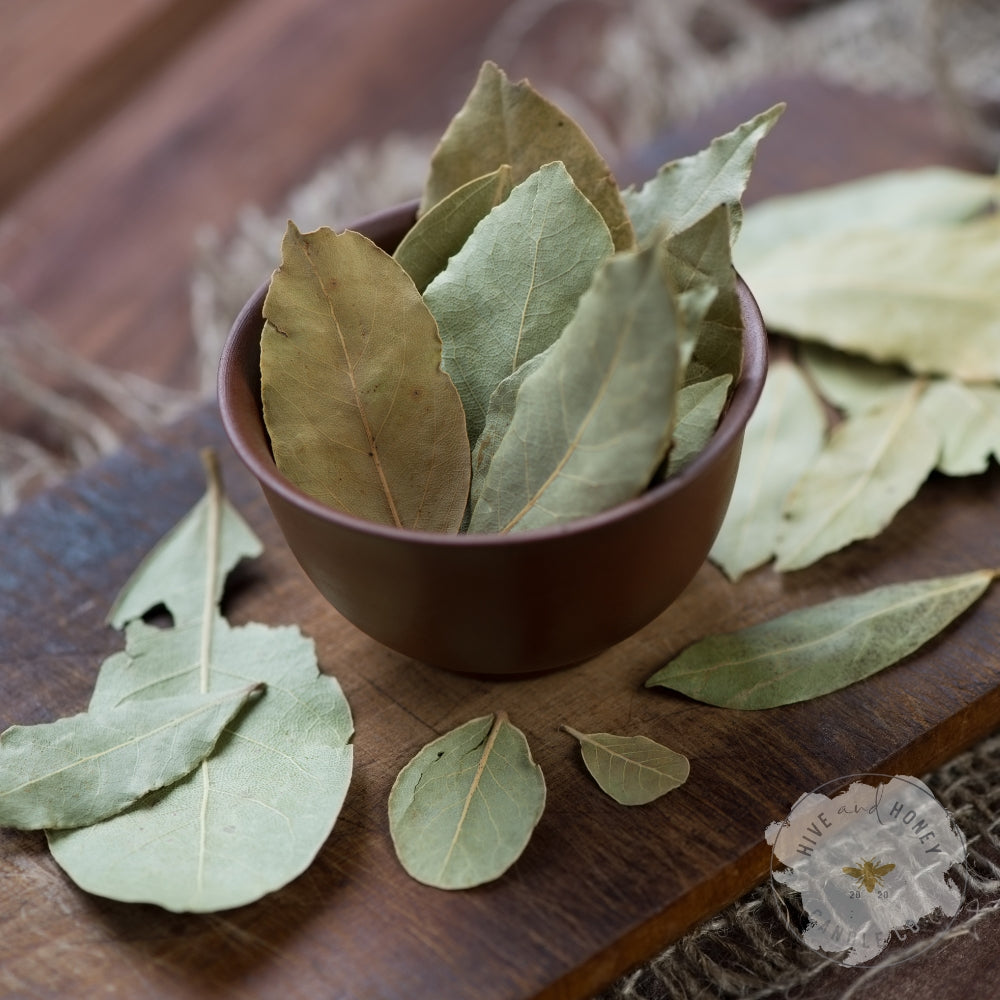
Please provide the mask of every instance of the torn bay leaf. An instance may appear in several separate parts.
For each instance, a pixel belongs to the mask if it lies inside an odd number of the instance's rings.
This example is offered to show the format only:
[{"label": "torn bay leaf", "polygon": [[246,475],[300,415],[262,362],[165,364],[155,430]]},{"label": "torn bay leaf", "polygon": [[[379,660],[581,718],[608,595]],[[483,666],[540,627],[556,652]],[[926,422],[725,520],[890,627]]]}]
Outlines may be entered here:
[{"label": "torn bay leaf", "polygon": [[520,183],[545,164],[561,160],[579,188],[603,216],[618,250],[631,249],[635,244],[633,230],[613,173],[585,133],[567,114],[536,92],[526,80],[514,84],[494,62],[484,62],[475,84],[462,109],[453,118],[433,155],[419,210],[421,215],[461,186],[506,164],[511,166],[515,185]]},{"label": "torn bay leaf", "polygon": [[89,712],[34,726],[13,726],[0,735],[0,826],[27,829],[50,829],[86,826],[121,811],[146,794],[170,784],[188,774],[210,754],[224,728],[263,685],[251,684],[210,694],[195,693],[150,700],[140,705],[127,704],[99,713]]},{"label": "torn bay leaf", "polygon": [[513,190],[507,199],[477,226],[471,237],[427,288],[423,296],[438,325],[442,342],[442,366],[454,382],[464,407],[469,441],[474,444],[482,431],[491,395],[499,382],[555,341],[570,320],[598,265],[613,252],[610,234],[598,212],[580,192],[561,163],[552,163],[538,170]]},{"label": "torn bay leaf", "polygon": [[589,772],[604,792],[622,805],[645,805],[682,784],[688,779],[690,764],[686,757],[642,735],[626,736],[603,733],[584,734],[564,724],[561,728],[579,741],[583,760]]},{"label": "torn bay leaf", "polygon": [[419,291],[423,292],[434,277],[444,269],[449,259],[461,249],[479,222],[495,207],[506,199],[513,187],[512,172],[509,165],[504,164],[490,174],[472,180],[451,193],[418,219],[414,226],[404,235],[393,256],[410,275]]},{"label": "torn bay leaf", "polygon": [[727,133],[714,139],[707,148],[693,155],[674,160],[661,167],[657,174],[638,189],[630,186],[622,195],[634,227],[637,242],[642,243],[657,230],[665,228],[669,234],[679,232],[696,223],[718,205],[725,205],[731,218],[733,238],[739,232],[742,213],[741,200],[750,175],[759,142],[768,134],[784,111],[785,104],[777,104]]},{"label": "torn bay leaf", "polygon": [[929,225],[896,230],[875,228],[796,239],[756,259],[742,261],[740,268],[770,328],[806,340],[813,340],[881,362],[900,363],[916,374],[942,374],[973,382],[1000,380],[1000,214],[991,214],[960,225]]},{"label": "torn bay leaf", "polygon": [[469,482],[469,446],[461,402],[450,378],[441,370],[441,343],[433,317],[404,269],[364,236],[348,231],[338,235],[326,228],[304,235],[290,222],[282,244],[282,264],[273,275],[263,309],[266,320],[261,340],[262,409],[278,468],[299,488],[332,507],[358,517],[409,529],[457,532],[465,509]]},{"label": "torn bay leaf", "polygon": [[964,574],[883,586],[863,593],[792,611],[768,622],[727,634],[708,637],[691,645],[647,680],[646,687],[662,686],[680,692],[696,700],[725,708],[759,710],[806,700],[843,688],[903,659],[939,633],[982,595],[995,575],[989,569]]},{"label": "torn bay leaf", "polygon": [[234,628],[219,614],[212,598],[235,555],[223,541],[250,532],[228,523],[239,516],[223,499],[218,475],[210,465],[208,494],[155,549],[143,566],[174,567],[158,582],[134,575],[117,603],[118,617],[134,619],[169,595],[183,594],[188,588],[206,598],[201,614],[181,615],[182,626],[162,630],[137,619],[127,621],[125,650],[108,658],[101,668],[88,710],[97,716],[127,705],[140,712],[151,700],[222,691],[242,683],[264,683],[267,691],[226,727],[212,754],[183,779],[141,798],[128,809],[95,825],[47,834],[55,861],[85,890],[114,899],[155,903],[170,910],[204,912],[244,905],[284,885],[304,870],[329,836],[350,783],[353,758],[351,713],[337,680],[319,673],[313,644],[294,627],[270,628],[256,623]]},{"label": "torn bay leaf", "polygon": [[937,463],[940,447],[938,432],[924,415],[919,405],[924,387],[923,381],[915,381],[909,391],[883,407],[848,417],[834,428],[823,450],[795,484],[784,502],[782,527],[777,544],[776,567],[780,572],[803,568],[854,541],[875,536],[885,528],[904,504],[910,501]]},{"label": "torn bay leaf", "polygon": [[788,492],[812,463],[823,445],[826,423],[822,405],[796,365],[788,361],[778,360],[771,363],[760,401],[746,428],[740,464],[731,500],[723,524],[710,552],[710,558],[733,580],[770,560],[775,554],[782,523],[781,510]]},{"label": "torn bay leaf", "polygon": [[527,845],[545,805],[545,785],[541,770],[534,761],[523,733],[511,724],[504,713],[471,720],[425,746],[399,773],[390,794],[388,804],[390,831],[397,856],[408,874],[422,883],[445,889],[469,888],[498,878],[516,861]]},{"label": "torn bay leaf", "polygon": [[540,365],[525,380],[518,391],[512,420],[492,459],[470,521],[469,532],[521,531],[568,521],[609,508],[641,493],[665,455],[672,435],[676,393],[681,375],[682,337],[687,333],[663,267],[661,243],[632,254],[616,254],[601,266],[572,319]]}]

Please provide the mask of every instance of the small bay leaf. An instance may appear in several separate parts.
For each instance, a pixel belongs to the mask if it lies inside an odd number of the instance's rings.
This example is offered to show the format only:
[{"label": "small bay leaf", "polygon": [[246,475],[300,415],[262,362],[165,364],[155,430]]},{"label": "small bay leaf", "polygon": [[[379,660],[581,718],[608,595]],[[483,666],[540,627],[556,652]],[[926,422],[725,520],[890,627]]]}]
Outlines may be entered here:
[{"label": "small bay leaf", "polygon": [[518,390],[512,420],[493,457],[469,525],[470,532],[521,531],[562,522],[604,510],[640,493],[649,483],[671,440],[685,329],[663,266],[663,243],[629,254],[617,254],[603,263],[566,329]]},{"label": "small bay leaf", "polygon": [[85,826],[120,812],[145,794],[178,780],[198,766],[210,754],[224,728],[262,686],[254,684],[214,694],[197,693],[120,706],[103,713],[85,713],[34,726],[13,726],[0,735],[0,825],[24,829],[49,829]]},{"label": "small bay leaf", "polygon": [[403,238],[393,255],[411,277],[418,290],[423,292],[434,277],[444,269],[449,259],[461,249],[479,222],[497,205],[506,199],[513,187],[510,166],[505,164],[489,174],[472,180],[451,193],[422,216]]},{"label": "small bay leaf", "polygon": [[561,162],[545,165],[516,187],[504,202],[485,218],[446,267],[426,288],[424,298],[437,323],[442,341],[442,365],[457,387],[465,413],[469,441],[474,444],[482,431],[491,395],[498,384],[526,361],[553,343],[571,318],[598,265],[614,251],[610,235],[599,213],[578,189]]},{"label": "small bay leaf", "polygon": [[261,340],[262,393],[264,416],[278,468],[299,488],[332,507],[358,517],[410,529],[457,532],[464,514],[469,484],[469,446],[461,402],[449,376],[441,370],[441,344],[435,321],[409,276],[397,262],[361,234],[323,229],[304,235],[290,222],[282,244],[282,264],[274,273],[264,305],[265,326]]},{"label": "small bay leaf", "polygon": [[819,343],[809,342],[800,345],[799,358],[803,368],[820,393],[830,404],[846,414],[856,415],[897,404],[901,398],[911,391],[915,376],[896,365],[877,363],[863,357],[846,353]]},{"label": "small bay leaf", "polygon": [[777,360],[771,363],[761,398],[746,428],[740,464],[731,500],[723,524],[710,553],[710,558],[733,580],[770,560],[775,554],[782,523],[781,510],[788,492],[814,461],[823,444],[826,422],[822,405],[796,365],[787,361]]},{"label": "small bay leaf", "polygon": [[627,188],[622,195],[634,227],[637,241],[642,243],[657,230],[665,227],[669,233],[680,232],[694,224],[719,205],[725,205],[731,220],[733,236],[739,231],[742,214],[741,199],[750,175],[759,142],[768,134],[784,111],[785,104],[777,104],[727,133],[716,138],[703,151],[667,163],[639,189]]},{"label": "small bay leaf", "polygon": [[484,62],[475,84],[464,105],[451,122],[433,155],[420,207],[421,216],[457,188],[506,164],[511,166],[514,183],[519,184],[543,165],[556,161],[562,161],[581,191],[603,216],[618,251],[635,247],[633,230],[617,184],[611,170],[580,126],[560,109],[536,92],[526,80],[514,84],[494,62]]},{"label": "small bay leaf", "polygon": [[561,728],[579,741],[582,757],[587,769],[604,792],[622,805],[645,805],[682,784],[688,779],[690,764],[686,757],[642,735],[626,736],[603,733],[584,734],[564,724]]},{"label": "small bay leaf", "polygon": [[[88,711],[98,717],[128,706],[143,712],[154,700],[217,693],[242,684],[266,684],[266,691],[225,728],[212,753],[184,778],[139,799],[123,812],[90,826],[46,833],[54,859],[82,889],[113,899],[154,903],[170,910],[204,912],[244,905],[286,884],[307,867],[330,834],[350,782],[353,758],[351,711],[336,680],[318,671],[313,643],[293,627],[271,628],[254,623],[234,628],[219,614],[213,599],[234,556],[221,541],[238,533],[227,521],[236,514],[224,500],[215,464],[209,461],[208,494],[157,547],[144,567],[171,567],[169,575],[157,580],[135,575],[119,599],[117,620],[127,615],[125,650],[108,658],[101,667]],[[159,629],[137,618],[151,607],[189,588],[205,599],[198,614],[192,600],[174,628]]]},{"label": "small bay leaf", "polygon": [[747,263],[799,239],[872,228],[903,229],[918,226],[964,222],[990,209],[1000,197],[1000,177],[940,166],[886,171],[846,182],[762,200],[746,208],[739,241],[734,252],[737,268],[742,271]]},{"label": "small bay leaf", "polygon": [[802,568],[856,540],[873,537],[887,526],[902,506],[911,499],[936,465],[940,451],[940,436],[921,411],[919,404],[925,383],[915,381],[909,391],[883,407],[846,418],[833,429],[824,449],[791,489],[784,503],[782,528],[778,540],[775,565],[779,572]]},{"label": "small bay leaf", "polygon": [[390,830],[396,852],[405,870],[418,881],[443,889],[464,889],[494,880],[504,873],[522,854],[544,809],[545,785],[541,770],[533,761],[525,736],[501,713],[471,720],[425,746],[399,773],[390,794],[388,804]]},{"label": "small bay leaf", "polygon": [[900,229],[867,229],[797,239],[739,266],[770,328],[806,340],[814,340],[876,361],[902,364],[914,373],[947,375],[968,381],[1000,380],[1000,234],[1000,214],[995,213],[958,225],[929,225]]},{"label": "small bay leaf", "polygon": [[677,415],[671,448],[668,457],[666,473],[668,477],[681,471],[695,456],[701,452],[714,433],[727,400],[732,378],[728,373],[711,379],[684,385],[677,394]]},{"label": "small bay leaf", "polygon": [[707,637],[691,645],[647,680],[646,687],[660,686],[681,692],[696,700],[725,708],[756,710],[807,700],[843,688],[903,659],[939,633],[982,595],[994,577],[993,571],[983,570],[957,575],[879,587],[863,593],[792,611],[768,622],[731,633]]}]

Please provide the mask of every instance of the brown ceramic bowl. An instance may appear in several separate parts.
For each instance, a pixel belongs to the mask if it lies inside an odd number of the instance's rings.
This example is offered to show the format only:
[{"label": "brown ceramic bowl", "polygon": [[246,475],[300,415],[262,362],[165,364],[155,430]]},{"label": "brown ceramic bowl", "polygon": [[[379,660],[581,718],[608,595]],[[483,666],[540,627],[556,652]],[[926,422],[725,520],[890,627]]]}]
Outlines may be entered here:
[{"label": "brown ceramic bowl", "polygon": [[[516,675],[552,669],[588,659],[633,634],[671,604],[705,561],[728,505],[740,457],[744,429],[762,391],[767,365],[766,333],[759,310],[746,286],[740,281],[744,355],[741,375],[716,433],[701,454],[678,475],[614,509],[560,526],[511,535],[446,535],[393,528],[340,513],[307,496],[278,472],[271,454],[260,406],[259,346],[266,285],[246,304],[230,332],[219,367],[219,401],[224,427],[236,451],[258,480],[291,550],[322,595],[359,629],[390,647],[424,662],[468,674]],[[391,252],[414,219],[414,205],[405,205],[368,218],[354,226]]]}]

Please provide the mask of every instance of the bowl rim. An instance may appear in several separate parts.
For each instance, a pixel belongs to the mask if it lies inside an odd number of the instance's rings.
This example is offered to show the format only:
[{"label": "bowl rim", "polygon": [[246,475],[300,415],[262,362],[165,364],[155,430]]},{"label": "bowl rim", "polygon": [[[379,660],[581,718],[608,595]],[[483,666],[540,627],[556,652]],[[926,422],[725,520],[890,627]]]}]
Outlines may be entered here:
[{"label": "bowl rim", "polygon": [[[234,398],[239,394],[239,385],[246,387],[237,358],[243,338],[242,330],[260,317],[270,278],[265,280],[241,309],[228,332],[219,361],[217,387],[218,405],[224,429],[237,455],[265,489],[313,517],[343,529],[398,542],[468,549],[537,544],[596,531],[654,507],[698,479],[743,431],[761,395],[768,368],[768,342],[766,328],[757,303],[742,277],[736,272],[736,288],[742,321],[742,363],[732,395],[709,442],[682,471],[614,507],[557,525],[510,533],[456,533],[432,532],[381,524],[331,508],[301,490],[280,473],[270,453],[270,445],[256,435],[256,427],[242,416]],[[388,228],[405,211],[412,211],[416,203],[405,203],[374,213],[345,227],[367,233]]]}]

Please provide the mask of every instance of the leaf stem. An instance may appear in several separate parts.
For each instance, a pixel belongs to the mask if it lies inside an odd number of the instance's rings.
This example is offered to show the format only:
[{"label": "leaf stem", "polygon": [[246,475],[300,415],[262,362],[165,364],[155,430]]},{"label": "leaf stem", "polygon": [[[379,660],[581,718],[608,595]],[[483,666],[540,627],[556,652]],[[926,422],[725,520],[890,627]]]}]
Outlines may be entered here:
[{"label": "leaf stem", "polygon": [[208,693],[210,680],[211,649],[220,542],[222,486],[218,462],[215,452],[207,448],[202,450],[201,457],[206,476],[207,490],[206,563],[199,654],[199,686],[202,693]]}]

